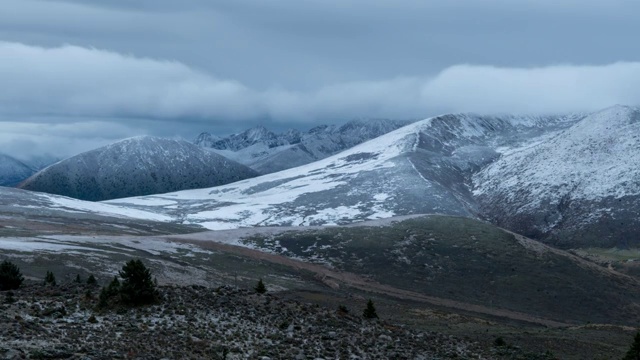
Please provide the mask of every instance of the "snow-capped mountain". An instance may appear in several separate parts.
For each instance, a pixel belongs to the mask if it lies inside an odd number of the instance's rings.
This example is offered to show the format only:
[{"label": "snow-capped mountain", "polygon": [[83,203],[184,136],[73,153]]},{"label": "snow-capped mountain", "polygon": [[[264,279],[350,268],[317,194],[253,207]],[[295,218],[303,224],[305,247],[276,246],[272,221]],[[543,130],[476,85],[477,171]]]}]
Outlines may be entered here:
[{"label": "snow-capped mountain", "polygon": [[14,158],[8,155],[0,154],[0,186],[14,186],[30,176],[35,173],[35,170],[30,166],[21,161]]},{"label": "snow-capped mountain", "polygon": [[146,210],[155,211],[187,223],[199,224],[211,229],[216,229],[263,225],[315,225],[348,223],[361,220],[422,213],[436,213],[474,217],[480,215],[471,190],[471,176],[501,156],[499,150],[527,145],[532,138],[559,131],[577,122],[581,116],[547,117],[482,116],[461,114],[435,117],[411,124],[327,158],[305,165],[219,187],[143,197],[114,200],[109,203],[140,207]]},{"label": "snow-capped mountain", "polygon": [[294,129],[278,134],[272,132],[261,126],[256,127],[225,138],[218,138],[207,133],[201,133],[195,141],[197,145],[212,149],[216,152],[250,167],[263,174],[274,172],[310,163],[327,157],[366,141],[380,136],[410,123],[406,121],[382,120],[355,120],[341,126],[325,125],[315,127],[304,133]]},{"label": "snow-capped mountain", "polygon": [[590,115],[566,130],[551,137],[542,138],[528,146],[503,150],[502,157],[474,176],[475,196],[479,202],[481,212],[494,223],[525,235],[543,239],[561,245],[568,245],[582,242],[606,246],[625,246],[640,241],[640,109],[623,106],[615,106]]},{"label": "snow-capped mountain", "polygon": [[143,136],[123,140],[104,147],[80,154],[52,165],[32,176],[20,184],[19,188],[68,196],[74,198],[94,201],[133,196],[161,193],[179,190],[208,187],[224,184],[252,177],[257,175],[254,171],[240,164],[185,141],[172,140]]}]

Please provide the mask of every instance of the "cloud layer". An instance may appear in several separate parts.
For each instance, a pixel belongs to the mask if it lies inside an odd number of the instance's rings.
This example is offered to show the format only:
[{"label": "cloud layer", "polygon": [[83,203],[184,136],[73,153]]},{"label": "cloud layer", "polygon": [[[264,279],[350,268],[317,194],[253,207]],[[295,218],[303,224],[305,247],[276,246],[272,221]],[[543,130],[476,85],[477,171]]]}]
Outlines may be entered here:
[{"label": "cloud layer", "polygon": [[418,118],[445,112],[497,112],[540,113],[596,110],[616,103],[636,105],[640,96],[640,63],[623,62],[599,66],[579,66],[567,65],[532,68],[502,68],[490,66],[460,65],[449,67],[434,75],[421,77],[401,77],[371,81],[336,83],[305,91],[297,91],[276,87],[261,89],[250,88],[232,79],[221,79],[178,62],[136,57],[103,50],[66,45],[59,47],[46,48],[6,42],[0,42],[0,116],[4,121],[37,118],[41,121],[76,122],[78,117],[130,123],[131,119],[154,119],[167,121],[200,122],[211,126],[230,122],[254,122],[261,119],[284,123],[322,121],[360,117]]}]

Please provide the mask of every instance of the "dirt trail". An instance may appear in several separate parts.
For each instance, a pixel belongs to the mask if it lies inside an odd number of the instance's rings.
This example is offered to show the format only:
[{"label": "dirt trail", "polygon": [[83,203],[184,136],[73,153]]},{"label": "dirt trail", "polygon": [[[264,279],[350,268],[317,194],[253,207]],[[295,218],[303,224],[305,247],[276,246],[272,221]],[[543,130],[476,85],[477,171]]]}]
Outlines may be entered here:
[{"label": "dirt trail", "polygon": [[569,324],[533,316],[527,314],[504,309],[494,308],[453,300],[429,296],[383,284],[367,279],[360,275],[352,273],[333,270],[321,265],[296,260],[280,255],[272,254],[240,246],[221,243],[212,240],[192,239],[186,236],[171,236],[172,241],[196,245],[204,249],[222,251],[290,267],[296,270],[304,270],[314,273],[319,281],[332,288],[348,287],[364,291],[382,294],[402,299],[417,301],[448,308],[461,310],[543,325],[550,327],[569,327]]},{"label": "dirt trail", "polygon": [[563,250],[558,249],[526,237],[503,228],[499,228],[502,230],[513,235],[522,246],[532,251],[539,253],[549,252],[561,256],[569,258],[584,269],[597,271],[605,275],[621,278],[632,281],[634,283],[638,286],[640,286],[640,281],[636,278],[617,271],[611,267],[604,267],[593,262]]}]

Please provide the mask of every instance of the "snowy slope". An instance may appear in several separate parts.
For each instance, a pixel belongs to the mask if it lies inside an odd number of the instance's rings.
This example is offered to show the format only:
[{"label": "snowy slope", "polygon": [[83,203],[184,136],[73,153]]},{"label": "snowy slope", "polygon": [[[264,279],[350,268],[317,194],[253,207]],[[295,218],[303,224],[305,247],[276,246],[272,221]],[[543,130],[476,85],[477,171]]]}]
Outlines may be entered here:
[{"label": "snowy slope", "polygon": [[8,214],[21,214],[28,217],[42,217],[59,216],[61,215],[75,217],[77,221],[79,215],[95,215],[100,216],[166,222],[173,221],[170,217],[160,214],[137,209],[117,206],[101,203],[84,201],[66,197],[12,188],[0,187],[0,212]]},{"label": "snowy slope", "polygon": [[513,149],[504,153],[502,157],[474,177],[475,189],[474,193],[482,205],[482,211],[494,222],[527,235],[545,238],[557,243],[590,242],[609,246],[626,244],[633,241],[637,242],[640,234],[640,125],[640,110],[632,107],[616,106],[590,115],[575,125],[551,138],[528,147]]},{"label": "snowy slope", "polygon": [[28,165],[14,158],[4,154],[0,154],[0,186],[14,186],[18,184],[18,183],[32,175],[35,171]]},{"label": "snowy slope", "polygon": [[240,164],[185,141],[180,141],[144,136],[123,140],[113,144],[75,156],[52,165],[32,176],[19,186],[24,189],[52,193],[87,200],[102,200],[122,197],[160,193],[185,189],[208,187],[237,181],[257,175],[254,171]]},{"label": "snowy slope", "polygon": [[143,197],[114,200],[109,203],[133,206],[171,216],[186,223],[200,224],[211,229],[221,229],[262,225],[311,225],[342,224],[361,220],[420,213],[438,213],[468,216],[477,216],[476,205],[468,186],[473,173],[497,158],[496,148],[519,145],[534,135],[561,129],[577,121],[575,117],[486,117],[474,115],[447,115],[424,120],[411,124],[327,158],[310,164],[219,187]]},{"label": "snowy slope", "polygon": [[196,139],[195,143],[248,166],[263,174],[270,173],[306,164],[322,159],[368,140],[373,139],[410,123],[406,121],[385,120],[355,120],[340,126],[333,126],[323,125],[315,127],[304,133],[297,130],[292,129],[280,134],[274,133],[261,126],[221,139],[204,132]]}]

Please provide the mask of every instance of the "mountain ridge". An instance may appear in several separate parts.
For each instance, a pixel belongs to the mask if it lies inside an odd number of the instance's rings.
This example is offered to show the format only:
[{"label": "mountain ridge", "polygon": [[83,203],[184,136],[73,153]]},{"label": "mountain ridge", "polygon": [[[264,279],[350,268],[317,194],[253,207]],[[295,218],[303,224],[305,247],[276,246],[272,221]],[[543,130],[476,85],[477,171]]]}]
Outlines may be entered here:
[{"label": "mountain ridge", "polygon": [[35,173],[36,171],[33,167],[11,156],[3,154],[0,154],[0,186],[14,186]]},{"label": "mountain ridge", "polygon": [[164,139],[148,136],[139,136],[122,140],[100,148],[77,155],[50,166],[35,174],[20,184],[20,188],[57,194],[92,201],[147,194],[161,193],[189,188],[198,188],[218,185],[239,180],[257,175],[253,170],[217,154],[211,153],[186,141]]},{"label": "mountain ridge", "polygon": [[370,120],[354,120],[340,126],[336,125],[318,125],[305,132],[293,129],[277,134],[260,125],[235,134],[222,138],[206,133],[201,133],[193,143],[211,149],[215,152],[246,165],[263,174],[270,173],[310,163],[327,157],[366,141],[384,134],[410,123],[410,121],[379,119]]},{"label": "mountain ridge", "polygon": [[[495,159],[498,154],[494,149],[503,146],[515,146],[528,141],[531,134],[557,131],[567,127],[581,119],[573,116],[516,118],[512,116],[497,117],[468,114],[439,116],[412,123],[375,139],[355,146],[337,154],[306,165],[215,188],[151,196],[146,198],[114,200],[112,203],[152,208],[166,215],[178,217],[183,221],[215,229],[267,225],[300,225],[343,224],[355,221],[415,213],[439,213],[472,217],[478,217],[478,211],[470,189],[472,173]],[[154,207],[154,203],[168,202],[173,205]],[[176,206],[180,208],[181,214],[175,211]]]}]

